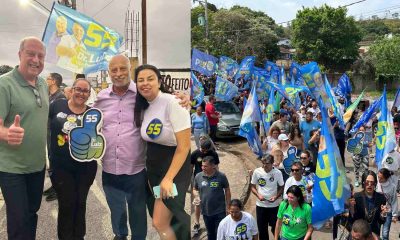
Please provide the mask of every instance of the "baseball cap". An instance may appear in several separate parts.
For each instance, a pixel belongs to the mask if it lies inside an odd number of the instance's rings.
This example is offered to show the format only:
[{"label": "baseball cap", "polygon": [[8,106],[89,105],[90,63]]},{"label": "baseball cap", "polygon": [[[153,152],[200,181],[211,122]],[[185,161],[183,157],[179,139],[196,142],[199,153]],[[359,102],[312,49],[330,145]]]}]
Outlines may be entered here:
[{"label": "baseball cap", "polygon": [[289,140],[288,136],[285,134],[283,133],[278,136],[278,140],[283,141]]}]

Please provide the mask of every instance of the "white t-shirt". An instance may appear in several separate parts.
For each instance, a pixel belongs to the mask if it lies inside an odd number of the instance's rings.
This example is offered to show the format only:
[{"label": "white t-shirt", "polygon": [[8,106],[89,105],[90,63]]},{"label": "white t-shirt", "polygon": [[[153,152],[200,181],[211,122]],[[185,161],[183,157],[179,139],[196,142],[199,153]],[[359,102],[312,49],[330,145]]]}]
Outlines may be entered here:
[{"label": "white t-shirt", "polygon": [[382,164],[382,168],[386,168],[394,173],[395,174],[390,177],[390,181],[397,187],[398,183],[398,178],[399,180],[398,174],[399,176],[398,170],[400,167],[400,153],[396,150],[394,150],[386,155],[383,159]]},{"label": "white t-shirt", "polygon": [[[251,184],[257,185],[257,189],[258,193],[262,195],[265,199],[269,199],[277,194],[278,186],[283,186],[284,184],[282,173],[278,169],[274,168],[268,173],[261,167],[254,169],[251,181]],[[257,199],[256,205],[260,207],[276,207],[280,205],[281,199],[280,198],[273,202],[265,201],[261,201]]]},{"label": "white t-shirt", "polygon": [[266,149],[265,153],[270,154],[271,154],[272,149],[278,142],[279,144],[279,140],[274,138],[270,136],[269,136],[263,141],[267,142],[267,151]]},{"label": "white t-shirt", "polygon": [[[303,178],[299,181],[296,181],[294,177],[293,176],[289,177],[285,183],[284,189],[284,193],[283,198],[287,200],[287,196],[286,192],[290,186],[291,187],[292,185],[296,185],[300,187],[303,193],[304,199],[306,202],[311,203],[312,201],[312,190],[309,194],[308,192],[306,188],[306,187],[308,183],[307,178],[304,176],[301,177]],[[310,183],[311,185],[311,182]]]},{"label": "white t-shirt", "polygon": [[391,171],[393,172],[397,172],[400,166],[400,154],[398,151],[394,150],[394,151],[388,153],[384,158],[382,162],[382,168],[386,168]]},{"label": "white t-shirt", "polygon": [[220,223],[218,229],[217,236],[217,240],[230,240],[245,239],[252,240],[254,235],[258,234],[258,230],[256,222],[252,215],[246,212],[242,212],[242,216],[241,220],[237,222],[232,219],[231,215],[226,216]]},{"label": "white t-shirt", "polygon": [[191,125],[190,120],[190,115],[188,111],[184,108],[179,105],[179,101],[174,95],[163,93],[160,91],[159,95],[151,102],[149,102],[149,107],[145,111],[141,129],[141,134],[142,138],[146,141],[168,146],[176,146],[177,144],[175,136],[175,133],[186,129],[190,129]]}]

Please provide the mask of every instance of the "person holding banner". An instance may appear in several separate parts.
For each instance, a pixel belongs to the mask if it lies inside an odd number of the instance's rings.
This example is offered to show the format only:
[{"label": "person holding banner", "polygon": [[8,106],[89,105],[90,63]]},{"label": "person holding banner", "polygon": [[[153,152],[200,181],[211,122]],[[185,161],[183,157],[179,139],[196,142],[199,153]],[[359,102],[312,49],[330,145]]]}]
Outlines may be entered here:
[{"label": "person holding banner", "polygon": [[313,227],[311,224],[311,206],[305,202],[302,191],[299,186],[293,185],[287,189],[285,193],[287,195],[287,199],[286,199],[280,203],[277,216],[278,218],[275,229],[274,239],[277,240],[310,240],[313,232]]},{"label": "person holding banner", "polygon": [[18,54],[20,63],[12,71],[0,76],[0,187],[4,198],[6,209],[8,239],[17,240],[35,240],[38,217],[37,213],[41,204],[45,173],[47,121],[49,101],[47,84],[44,79],[38,76],[43,71],[46,52],[43,42],[35,37],[22,38]]},{"label": "person holding banner", "polygon": [[189,112],[180,106],[178,101],[174,96],[167,94],[168,90],[162,81],[161,73],[157,68],[151,65],[142,65],[135,69],[135,79],[137,86],[138,94],[136,95],[135,110],[135,120],[136,126],[141,128],[141,136],[147,143],[147,154],[146,166],[150,188],[154,196],[149,199],[148,205],[150,214],[153,219],[153,225],[159,234],[161,239],[179,239],[181,240],[190,239],[190,216],[184,211],[186,192],[189,186],[191,178],[190,153],[190,131],[191,129]]},{"label": "person holding banner", "polygon": [[57,231],[59,239],[84,239],[86,232],[86,204],[88,192],[95,178],[97,170],[97,161],[79,162],[71,156],[69,148],[69,132],[73,129],[82,125],[83,113],[90,108],[85,104],[90,94],[90,83],[85,79],[77,79],[72,86],[72,96],[70,100],[60,99],[53,102],[50,106],[49,114],[50,134],[50,141],[52,165],[52,173],[50,177],[58,197],[58,210]]}]

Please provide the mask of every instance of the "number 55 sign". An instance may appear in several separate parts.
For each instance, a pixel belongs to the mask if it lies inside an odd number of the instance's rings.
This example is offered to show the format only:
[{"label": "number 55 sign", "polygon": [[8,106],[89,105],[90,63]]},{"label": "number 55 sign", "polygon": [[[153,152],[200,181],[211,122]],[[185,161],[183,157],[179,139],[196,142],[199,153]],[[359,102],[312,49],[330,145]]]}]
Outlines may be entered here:
[{"label": "number 55 sign", "polygon": [[[90,73],[108,69],[107,59],[117,54],[123,40],[122,36],[115,31],[107,27],[102,25],[93,19],[68,7],[55,3],[54,4],[42,39],[45,44],[47,52],[46,62],[52,63],[75,73]],[[59,46],[63,47],[63,51],[59,49],[56,51]],[[76,46],[79,46],[80,51],[76,50]],[[67,57],[71,58],[68,65]]]},{"label": "number 55 sign", "polygon": [[94,160],[100,160],[104,155],[106,146],[106,142],[104,136],[100,131],[102,126],[103,120],[102,122],[103,117],[102,113],[99,109],[91,108],[84,113],[81,125],[71,130],[69,134],[69,146],[71,157],[78,161],[82,162],[86,162]]}]

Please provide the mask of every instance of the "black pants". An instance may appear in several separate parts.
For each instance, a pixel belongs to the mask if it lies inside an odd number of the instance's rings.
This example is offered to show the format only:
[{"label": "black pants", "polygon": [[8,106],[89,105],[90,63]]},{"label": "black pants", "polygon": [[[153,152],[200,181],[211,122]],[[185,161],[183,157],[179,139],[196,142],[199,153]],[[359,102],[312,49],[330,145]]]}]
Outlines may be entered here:
[{"label": "black pants", "polygon": [[58,237],[61,240],[83,240],[86,232],[86,224],[85,220],[87,196],[90,188],[95,178],[97,169],[97,162],[93,161],[94,162],[87,163],[84,170],[78,171],[69,170],[58,167],[53,168],[51,179],[53,185],[56,191],[59,206],[57,227]]},{"label": "black pants", "polygon": [[271,231],[274,236],[275,227],[277,219],[278,207],[267,208],[263,207],[256,206],[257,226],[258,226],[259,234],[259,239],[262,240],[269,240],[268,227],[271,227]]},{"label": "black pants", "polygon": [[210,125],[210,136],[213,142],[216,142],[217,138],[216,140],[217,125]]},{"label": "black pants", "polygon": [[36,235],[37,223],[38,217],[37,212],[40,208],[43,190],[45,170],[28,174],[19,174],[0,172],[0,185],[5,202],[7,219],[7,229],[8,239],[13,240],[34,240]]},{"label": "black pants", "polygon": [[217,215],[207,216],[203,215],[203,218],[207,231],[208,240],[216,240],[217,236],[217,232],[219,224],[226,216],[226,212],[221,212],[223,213],[215,214]]},{"label": "black pants", "polygon": [[343,165],[345,168],[345,150],[346,144],[345,139],[336,139],[340,154],[342,159]]}]

